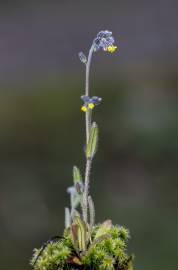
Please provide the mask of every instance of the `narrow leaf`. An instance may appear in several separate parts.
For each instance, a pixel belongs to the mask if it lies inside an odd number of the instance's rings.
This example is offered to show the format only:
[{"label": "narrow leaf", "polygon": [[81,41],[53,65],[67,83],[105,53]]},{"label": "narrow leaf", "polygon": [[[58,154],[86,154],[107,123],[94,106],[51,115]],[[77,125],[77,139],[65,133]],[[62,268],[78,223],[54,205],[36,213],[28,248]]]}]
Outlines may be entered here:
[{"label": "narrow leaf", "polygon": [[94,122],[93,122],[91,127],[90,130],[89,138],[88,143],[86,149],[86,158],[88,159],[92,159],[94,156],[96,152],[98,140],[98,127],[96,123]]},{"label": "narrow leaf", "polygon": [[75,166],[73,168],[73,178],[75,189],[78,194],[81,194],[83,190],[83,184],[81,174],[79,169]]},{"label": "narrow leaf", "polygon": [[73,175],[74,187],[78,182],[79,184],[82,180],[81,173],[80,175],[80,170],[75,166],[73,166]]},{"label": "narrow leaf", "polygon": [[76,224],[72,224],[71,227],[71,236],[74,248],[75,248],[76,252],[80,251],[79,250],[78,241],[78,225]]},{"label": "narrow leaf", "polygon": [[78,238],[78,243],[79,251],[84,251],[86,250],[87,242],[87,227],[85,223],[80,217],[76,216],[75,218],[74,216],[74,224],[77,224],[77,228],[78,230],[77,234]]}]

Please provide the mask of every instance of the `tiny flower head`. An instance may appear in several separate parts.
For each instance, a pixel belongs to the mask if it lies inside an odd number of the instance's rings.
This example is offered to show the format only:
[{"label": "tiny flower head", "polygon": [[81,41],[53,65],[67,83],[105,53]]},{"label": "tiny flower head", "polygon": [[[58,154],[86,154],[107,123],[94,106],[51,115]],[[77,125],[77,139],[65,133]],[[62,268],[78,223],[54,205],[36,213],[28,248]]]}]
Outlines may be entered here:
[{"label": "tiny flower head", "polygon": [[87,63],[87,59],[84,53],[83,52],[79,52],[78,56],[79,56],[80,61],[85,64]]},{"label": "tiny flower head", "polygon": [[81,96],[81,100],[85,103],[89,102],[90,98],[90,97],[86,95],[82,95],[84,96]]},{"label": "tiny flower head", "polygon": [[96,35],[98,36],[94,39],[93,43],[94,49],[94,51],[98,51],[100,48],[104,50],[104,51],[113,52],[115,51],[117,47],[113,45],[114,43],[114,39],[112,35],[112,32],[105,30],[106,31],[101,31]]},{"label": "tiny flower head", "polygon": [[95,106],[100,104],[102,100],[102,98],[95,96],[91,97],[91,98],[88,96],[81,96],[81,98],[84,104],[82,105],[81,109],[84,113],[85,112],[89,109],[91,109],[92,110]]},{"label": "tiny flower head", "polygon": [[88,106],[88,108],[93,109],[95,105],[93,104],[95,103],[89,103]]},{"label": "tiny flower head", "polygon": [[107,51],[111,53],[115,52],[115,51],[117,48],[117,46],[112,46],[114,45],[110,46],[107,48]]},{"label": "tiny flower head", "polygon": [[87,111],[87,106],[83,105],[81,108],[82,111],[85,112]]},{"label": "tiny flower head", "polygon": [[92,102],[96,105],[99,105],[101,103],[102,99],[102,98],[97,96],[93,96],[92,98]]}]

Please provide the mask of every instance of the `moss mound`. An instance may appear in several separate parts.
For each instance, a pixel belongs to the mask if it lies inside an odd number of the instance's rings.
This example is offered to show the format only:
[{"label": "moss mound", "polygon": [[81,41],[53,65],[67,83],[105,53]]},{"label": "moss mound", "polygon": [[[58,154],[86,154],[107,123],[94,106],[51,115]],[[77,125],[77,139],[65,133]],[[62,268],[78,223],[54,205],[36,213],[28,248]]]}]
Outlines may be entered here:
[{"label": "moss mound", "polygon": [[[55,270],[70,269],[103,270],[112,270],[116,269],[121,270],[133,270],[132,262],[133,258],[127,254],[127,244],[129,237],[129,233],[127,229],[121,226],[103,226],[107,222],[96,226],[94,226],[90,234],[90,238],[88,242],[85,250],[80,250],[75,246],[71,229],[66,229],[62,238],[56,237],[49,240],[40,248],[35,250],[32,258],[31,263],[35,270]],[[81,237],[80,241],[86,241]]]}]

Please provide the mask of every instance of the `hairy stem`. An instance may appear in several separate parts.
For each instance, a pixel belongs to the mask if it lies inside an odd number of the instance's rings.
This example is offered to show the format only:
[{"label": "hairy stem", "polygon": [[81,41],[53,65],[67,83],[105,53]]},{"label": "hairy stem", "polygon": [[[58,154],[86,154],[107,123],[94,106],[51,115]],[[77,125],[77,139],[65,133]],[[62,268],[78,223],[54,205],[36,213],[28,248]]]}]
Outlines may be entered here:
[{"label": "hairy stem", "polygon": [[83,199],[83,208],[84,206],[83,211],[84,209],[83,214],[83,218],[86,223],[87,223],[88,219],[88,202],[89,186],[90,175],[91,165],[91,159],[87,159],[86,165],[85,176],[84,194],[82,195],[84,196]]},{"label": "hairy stem", "polygon": [[[93,44],[90,49],[87,62],[86,67],[86,75],[85,90],[85,95],[88,96],[89,96],[89,80],[90,68],[91,62],[93,51]],[[89,135],[90,128],[91,122],[91,110],[87,110],[86,115],[86,143],[88,143]]]},{"label": "hairy stem", "polygon": [[[85,176],[84,190],[83,197],[83,218],[86,223],[87,223],[88,217],[88,204],[89,186],[89,181],[91,166],[91,159],[87,159],[86,161]],[[86,74],[85,91],[85,95],[88,96],[89,96],[89,78],[91,61],[94,47],[92,45],[89,51],[88,58],[86,66]],[[92,112],[89,108],[86,112],[86,120],[85,118],[86,124],[86,146],[87,144],[89,139],[89,135],[91,126],[92,118]]]}]

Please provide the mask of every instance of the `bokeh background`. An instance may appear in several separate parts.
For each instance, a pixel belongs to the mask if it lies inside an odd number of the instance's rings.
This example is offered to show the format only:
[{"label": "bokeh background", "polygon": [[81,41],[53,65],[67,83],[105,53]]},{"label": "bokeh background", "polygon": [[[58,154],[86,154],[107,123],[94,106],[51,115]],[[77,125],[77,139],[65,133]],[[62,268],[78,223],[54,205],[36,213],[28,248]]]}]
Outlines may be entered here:
[{"label": "bokeh background", "polygon": [[112,30],[119,50],[111,55],[100,51],[93,56],[91,77],[91,94],[101,96],[104,103],[95,109],[94,117],[100,128],[100,138],[98,152],[94,161],[92,174],[91,189],[95,203],[97,222],[110,218],[116,223],[124,225],[130,229],[132,236],[128,250],[136,255],[135,266],[137,270],[146,270],[155,269],[160,270],[177,269],[178,265],[178,134],[178,41],[177,29],[178,21],[178,2],[174,0],[150,1],[142,0],[126,1],[92,1],[21,1],[8,0],[0,2],[0,233],[0,268],[4,270],[30,269],[29,262],[33,247],[38,247],[51,236],[61,234],[64,226],[64,207],[70,204],[65,189],[72,184],[72,165],[78,165],[84,173],[84,157],[83,148],[85,140],[84,115],[80,110],[81,103],[80,97],[84,92],[84,67],[78,59],[77,53],[82,50],[86,53],[97,32],[104,29]]}]

